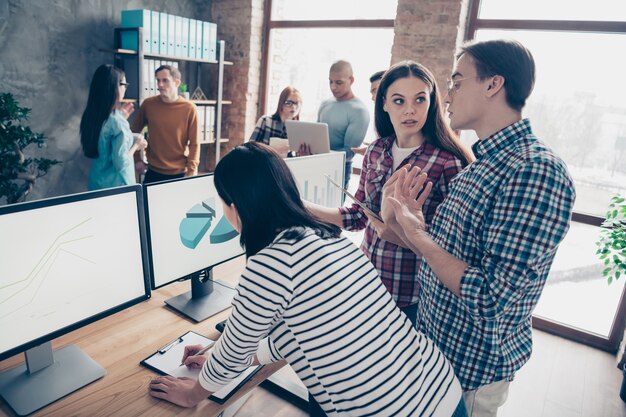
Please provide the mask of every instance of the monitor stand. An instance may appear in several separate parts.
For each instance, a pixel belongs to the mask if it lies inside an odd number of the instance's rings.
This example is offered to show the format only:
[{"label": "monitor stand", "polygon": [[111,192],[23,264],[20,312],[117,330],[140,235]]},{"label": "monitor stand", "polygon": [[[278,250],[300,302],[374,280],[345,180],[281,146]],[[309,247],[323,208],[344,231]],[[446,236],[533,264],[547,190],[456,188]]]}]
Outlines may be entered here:
[{"label": "monitor stand", "polygon": [[236,293],[235,289],[221,282],[212,280],[212,268],[208,268],[191,276],[191,291],[169,299],[165,301],[168,306],[178,311],[196,322],[202,321],[222,311],[231,306],[232,301]]},{"label": "monitor stand", "polygon": [[50,341],[25,352],[26,363],[0,373],[0,395],[18,415],[25,416],[59,399],[104,376],[106,371],[98,364],[75,345],[70,345],[53,352]]}]

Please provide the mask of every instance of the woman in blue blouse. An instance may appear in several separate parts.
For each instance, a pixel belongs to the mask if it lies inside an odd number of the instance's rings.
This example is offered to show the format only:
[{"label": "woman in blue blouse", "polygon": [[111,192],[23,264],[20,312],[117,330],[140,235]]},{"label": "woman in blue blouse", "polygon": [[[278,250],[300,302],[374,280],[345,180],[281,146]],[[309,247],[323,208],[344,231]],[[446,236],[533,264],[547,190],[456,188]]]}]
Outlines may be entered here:
[{"label": "woman in blue blouse", "polygon": [[133,154],[138,150],[144,149],[147,144],[146,140],[140,135],[133,137],[127,119],[133,110],[133,103],[121,103],[128,85],[123,71],[111,65],[101,65],[95,72],[90,87],[87,105],[81,119],[80,129],[82,149],[86,157],[94,159],[88,182],[88,189],[93,190],[133,184],[135,180]]}]

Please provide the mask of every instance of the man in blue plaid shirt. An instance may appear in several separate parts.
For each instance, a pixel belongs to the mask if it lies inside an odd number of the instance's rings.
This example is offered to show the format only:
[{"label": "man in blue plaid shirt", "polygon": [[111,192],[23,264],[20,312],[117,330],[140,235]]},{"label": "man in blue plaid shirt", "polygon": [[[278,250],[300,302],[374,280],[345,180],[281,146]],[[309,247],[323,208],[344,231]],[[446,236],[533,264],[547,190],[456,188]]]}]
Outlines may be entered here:
[{"label": "man in blue plaid shirt", "polygon": [[447,198],[441,203],[429,228],[425,226],[422,206],[432,187],[418,168],[398,170],[385,186],[382,209],[382,217],[411,249],[422,254],[425,261],[416,274],[422,288],[418,317],[420,327],[438,346],[451,362],[464,389],[464,396],[470,416],[496,416],[497,410],[506,400],[509,384],[515,373],[529,358],[532,350],[531,315],[539,299],[558,246],[568,230],[575,197],[573,182],[563,161],[547,146],[534,136],[528,119],[523,119],[521,111],[534,86],[535,68],[531,52],[516,41],[495,40],[464,45],[458,56],[446,98],[452,129],[475,130],[480,140],[472,147],[477,160],[453,178]]}]

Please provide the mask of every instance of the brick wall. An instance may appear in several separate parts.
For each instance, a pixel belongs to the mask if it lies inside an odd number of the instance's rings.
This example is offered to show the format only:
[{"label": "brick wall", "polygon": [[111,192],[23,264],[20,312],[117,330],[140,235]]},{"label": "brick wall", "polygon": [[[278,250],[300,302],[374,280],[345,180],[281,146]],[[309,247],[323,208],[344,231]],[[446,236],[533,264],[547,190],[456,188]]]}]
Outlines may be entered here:
[{"label": "brick wall", "polygon": [[392,51],[392,63],[407,59],[418,61],[430,69],[434,74],[439,85],[443,87],[453,68],[455,51],[458,45],[462,43],[466,29],[469,0],[399,0],[395,28],[394,45]]},{"label": "brick wall", "polygon": [[[218,39],[226,41],[225,56],[227,61],[232,61],[234,65],[225,67],[223,96],[225,100],[231,100],[234,104],[223,106],[222,137],[230,138],[228,144],[221,144],[221,152],[222,156],[232,148],[244,142],[245,138],[249,137],[256,121],[257,109],[260,81],[264,0],[213,0],[211,16],[218,25]],[[208,145],[207,150],[207,165],[211,170],[214,165],[215,145]]]},{"label": "brick wall", "polygon": [[[228,145],[222,145],[222,155],[234,146],[244,142],[250,135],[257,119],[260,105],[259,94],[261,79],[261,59],[262,53],[264,0],[212,0],[212,18],[218,25],[218,37],[226,41],[226,59],[235,62],[234,66],[226,67],[224,97],[233,101],[233,105],[224,107],[224,134],[231,139]],[[406,59],[419,61],[429,68],[435,75],[439,84],[443,86],[453,67],[455,50],[463,41],[466,25],[469,0],[399,0],[395,28],[395,37],[392,52],[392,63]],[[215,149],[211,146],[209,151],[213,154]],[[213,161],[209,156],[206,161]]]}]

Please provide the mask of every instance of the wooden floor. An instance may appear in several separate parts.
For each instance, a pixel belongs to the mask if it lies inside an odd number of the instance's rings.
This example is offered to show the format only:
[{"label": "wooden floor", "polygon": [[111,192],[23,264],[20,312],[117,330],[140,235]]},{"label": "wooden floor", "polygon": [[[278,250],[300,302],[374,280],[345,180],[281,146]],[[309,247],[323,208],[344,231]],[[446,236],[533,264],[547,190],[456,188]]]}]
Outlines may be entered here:
[{"label": "wooden floor", "polygon": [[616,357],[611,354],[536,330],[533,331],[534,343],[533,355],[529,361],[520,371],[510,389],[509,399],[499,414],[500,417],[626,417],[626,404],[618,397],[623,374],[616,368]]},{"label": "wooden floor", "polygon": [[[535,330],[534,334],[534,351],[530,360],[518,374],[511,386],[508,400],[497,416],[501,417],[626,417],[626,404],[618,397],[622,375],[616,367],[615,356],[559,337]],[[309,414],[259,386],[234,417],[305,417]]]}]

